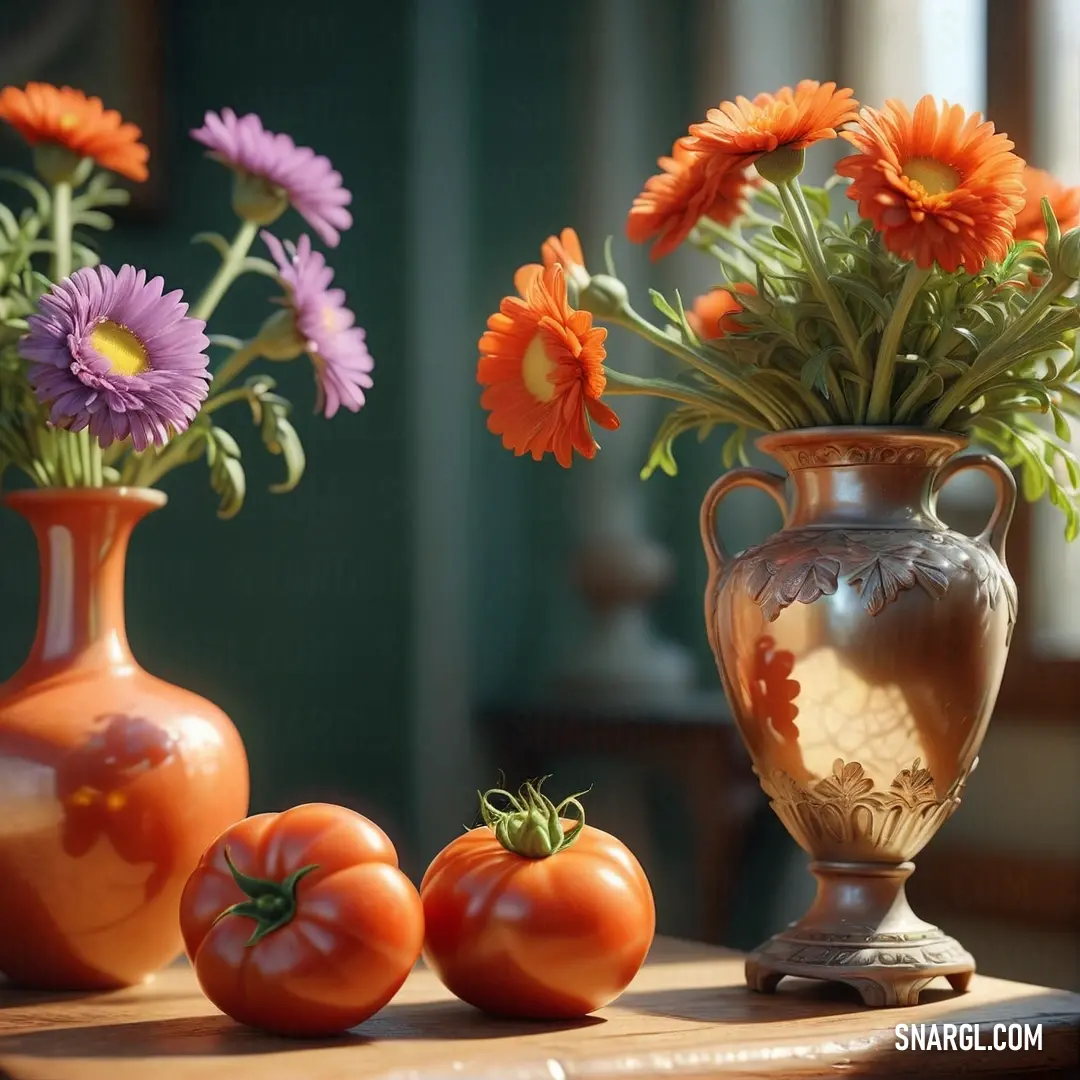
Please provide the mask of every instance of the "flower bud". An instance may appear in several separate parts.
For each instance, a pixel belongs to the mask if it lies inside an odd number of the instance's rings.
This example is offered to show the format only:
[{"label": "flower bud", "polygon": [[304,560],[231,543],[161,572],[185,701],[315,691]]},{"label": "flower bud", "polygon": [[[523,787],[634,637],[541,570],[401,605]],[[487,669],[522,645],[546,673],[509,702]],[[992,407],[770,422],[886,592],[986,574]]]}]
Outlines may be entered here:
[{"label": "flower bud", "polygon": [[1072,280],[1080,280],[1080,226],[1062,234],[1056,257],[1057,269],[1065,276]]},{"label": "flower bud", "polygon": [[80,167],[84,159],[72,151],[56,143],[41,142],[34,149],[34,165],[39,177],[51,186],[63,183],[74,185],[76,174],[82,171]]},{"label": "flower bud", "polygon": [[794,179],[802,172],[805,164],[805,150],[782,147],[756,159],[755,166],[758,174],[764,179],[774,184],[779,185]]},{"label": "flower bud", "polygon": [[270,184],[260,177],[236,171],[232,202],[235,213],[243,219],[262,226],[272,224],[284,213],[288,206],[287,196],[281,188]]},{"label": "flower bud", "polygon": [[580,289],[578,300],[580,308],[590,312],[599,318],[616,317],[629,311],[629,298],[626,286],[618,279],[609,275],[601,274],[590,277],[586,286]]},{"label": "flower bud", "polygon": [[268,318],[260,329],[256,339],[260,355],[269,361],[292,361],[307,352],[307,341],[300,336],[297,329],[294,315],[291,309],[283,309]]}]

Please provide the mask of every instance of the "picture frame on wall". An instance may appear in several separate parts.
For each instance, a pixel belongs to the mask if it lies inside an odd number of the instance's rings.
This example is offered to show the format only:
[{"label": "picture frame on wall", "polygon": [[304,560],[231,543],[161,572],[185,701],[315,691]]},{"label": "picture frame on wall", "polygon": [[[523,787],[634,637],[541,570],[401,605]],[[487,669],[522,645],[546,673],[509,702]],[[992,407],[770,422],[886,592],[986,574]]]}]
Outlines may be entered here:
[{"label": "picture frame on wall", "polygon": [[[163,162],[163,36],[161,0],[35,0],[34,4],[0,0],[0,85],[22,86],[31,81],[44,81],[59,86],[70,86],[101,98],[106,108],[115,110],[142,130],[142,140],[150,149],[150,178],[142,184],[131,184],[132,202],[115,215],[119,218],[155,218],[164,212],[167,203],[166,172]],[[0,124],[0,160],[5,165],[25,162],[25,150],[17,133]]]}]

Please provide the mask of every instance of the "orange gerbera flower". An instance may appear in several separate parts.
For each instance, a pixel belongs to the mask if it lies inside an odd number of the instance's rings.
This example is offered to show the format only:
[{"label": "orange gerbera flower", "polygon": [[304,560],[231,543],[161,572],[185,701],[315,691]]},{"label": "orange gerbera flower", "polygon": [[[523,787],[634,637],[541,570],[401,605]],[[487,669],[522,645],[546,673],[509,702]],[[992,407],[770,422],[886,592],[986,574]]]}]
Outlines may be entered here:
[{"label": "orange gerbera flower", "polygon": [[1080,187],[1067,187],[1046,171],[1032,167],[1025,167],[1023,173],[1024,205],[1017,214],[1013,235],[1016,240],[1035,240],[1041,243],[1046,241],[1047,234],[1041,208],[1041,199],[1048,198],[1061,230],[1065,231],[1080,225]]},{"label": "orange gerbera flower", "polygon": [[488,430],[503,437],[503,445],[518,455],[529,453],[538,461],[549,451],[563,467],[570,467],[573,450],[590,459],[598,447],[589,427],[589,419],[610,431],[620,426],[617,415],[599,400],[607,384],[604,370],[606,329],[593,327],[591,314],[568,306],[564,268],[557,263],[545,268],[537,265],[523,266],[514,277],[519,297],[505,297],[498,312],[488,318],[487,331],[479,341],[478,382],[485,387],[480,404],[489,411]]},{"label": "orange gerbera flower", "polygon": [[577,285],[579,289],[588,286],[590,276],[586,268],[581,244],[575,229],[567,227],[557,236],[549,236],[542,246],[541,252],[544,267],[547,268],[557,264],[561,266],[567,279]]},{"label": "orange gerbera flower", "polygon": [[662,172],[646,181],[645,190],[635,198],[627,219],[627,235],[632,242],[641,243],[657,238],[651,250],[651,259],[657,260],[677,249],[702,217],[708,217],[726,226],[742,211],[744,194],[750,182],[744,169],[730,168],[726,162],[712,161],[705,155],[689,150],[680,139],[673,147],[672,155],[657,160]]},{"label": "orange gerbera flower", "polygon": [[102,101],[67,87],[59,88],[46,83],[30,82],[24,90],[9,86],[0,91],[0,118],[12,125],[29,144],[52,143],[62,146],[80,157],[90,157],[101,167],[135,181],[147,180],[149,149],[140,142],[141,132],[137,126],[123,122],[119,112],[104,109]]},{"label": "orange gerbera flower", "polygon": [[704,341],[720,339],[729,333],[745,332],[747,327],[734,317],[745,310],[734,293],[745,295],[756,295],[756,288],[748,283],[735,283],[731,290],[724,288],[715,288],[696,298],[691,311],[686,313],[688,323],[698,338]]},{"label": "orange gerbera flower", "polygon": [[1011,152],[1014,144],[977,113],[967,117],[962,108],[944,103],[940,112],[930,95],[919,100],[913,115],[899,102],[889,100],[883,110],[865,108],[860,115],[861,129],[842,133],[860,152],[839,161],[836,172],[853,180],[847,195],[858,203],[860,215],[872,221],[889,250],[925,269],[936,262],[949,273],[961,266],[974,274],[989,260],[1001,261],[1010,247],[1017,214],[1024,204],[1022,177],[1024,161]]},{"label": "orange gerbera flower", "polygon": [[576,267],[584,268],[585,261],[579,237],[574,229],[569,227],[563,229],[558,237],[550,236],[542,246],[543,266],[548,267],[559,263],[568,274]]},{"label": "orange gerbera flower", "polygon": [[795,151],[803,150],[819,140],[836,138],[839,126],[857,119],[858,104],[851,89],[840,89],[832,82],[822,84],[813,80],[802,80],[795,88],[783,87],[776,94],[760,93],[753,101],[741,96],[707,112],[705,122],[690,126],[690,137],[686,142],[688,149],[705,154],[731,157],[743,167],[772,152],[784,149]]}]

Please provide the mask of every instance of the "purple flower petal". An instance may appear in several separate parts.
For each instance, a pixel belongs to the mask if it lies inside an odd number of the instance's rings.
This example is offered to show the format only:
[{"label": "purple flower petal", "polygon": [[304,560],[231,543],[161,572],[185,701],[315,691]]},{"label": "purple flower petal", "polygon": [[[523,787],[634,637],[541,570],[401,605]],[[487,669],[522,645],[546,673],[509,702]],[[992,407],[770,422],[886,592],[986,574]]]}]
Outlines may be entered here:
[{"label": "purple flower petal", "polygon": [[345,305],[346,297],[343,290],[330,287],[334,275],[321,253],[313,251],[309,237],[302,236],[296,245],[284,245],[270,233],[263,231],[262,236],[279,269],[279,275],[288,292],[287,301],[293,312],[297,333],[305,342],[314,367],[317,393],[316,411],[322,410],[327,419],[332,418],[341,406],[356,413],[365,403],[364,390],[373,387],[371,372],[375,366],[366,345],[364,331],[354,325],[356,316]]},{"label": "purple flower petal", "polygon": [[[40,299],[38,312],[28,318],[29,331],[20,344],[21,355],[31,362],[27,377],[38,398],[50,408],[50,420],[56,426],[78,431],[88,427],[104,448],[129,436],[136,451],[166,444],[173,435],[187,429],[207,395],[210,376],[204,322],[187,317],[180,291],[165,293],[163,278],[146,279],[146,272],[125,264],[117,274],[105,266],[81,269],[59,283]],[[128,374],[118,368],[117,347],[94,346],[94,334],[100,330],[134,340],[130,347],[144,354],[142,369]]]},{"label": "purple flower petal", "polygon": [[345,208],[352,200],[352,194],[343,187],[341,174],[334,170],[329,160],[306,147],[297,147],[289,136],[266,131],[257,115],[251,113],[239,118],[229,107],[219,113],[206,112],[203,127],[190,132],[193,138],[209,148],[213,156],[234,170],[259,177],[271,185],[282,189],[290,202],[328,246],[338,246],[341,232],[352,226],[352,216]]}]

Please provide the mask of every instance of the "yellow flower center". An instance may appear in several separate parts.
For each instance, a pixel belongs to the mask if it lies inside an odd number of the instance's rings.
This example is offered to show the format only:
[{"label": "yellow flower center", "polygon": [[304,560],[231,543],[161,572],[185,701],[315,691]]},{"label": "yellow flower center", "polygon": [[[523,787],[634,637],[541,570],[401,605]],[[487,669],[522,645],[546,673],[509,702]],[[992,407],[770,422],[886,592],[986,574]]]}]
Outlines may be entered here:
[{"label": "yellow flower center", "polygon": [[90,344],[108,363],[112,373],[125,376],[135,376],[150,370],[149,356],[146,349],[136,335],[126,327],[110,320],[103,320],[93,331],[90,336]]},{"label": "yellow flower center", "polygon": [[954,168],[940,161],[930,158],[913,158],[904,165],[904,175],[911,181],[922,189],[925,194],[931,196],[954,191],[962,183],[962,177]]},{"label": "yellow flower center", "polygon": [[556,389],[550,377],[559,365],[547,355],[541,336],[537,334],[527,347],[522,360],[522,376],[525,387],[534,398],[541,402],[549,402],[555,397]]},{"label": "yellow flower center", "polygon": [[72,130],[78,126],[79,120],[77,115],[70,113],[63,113],[58,120],[58,125],[61,131],[68,132]]}]

